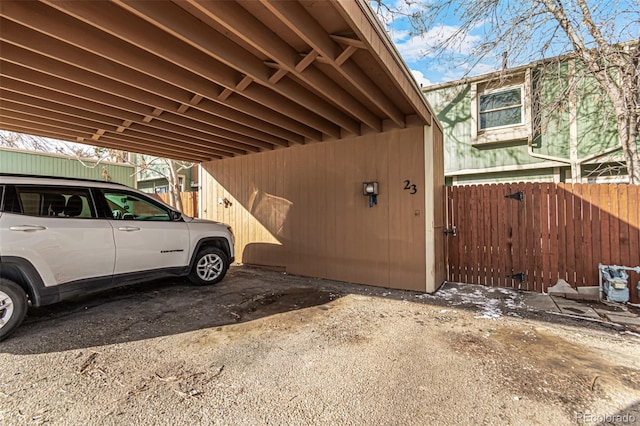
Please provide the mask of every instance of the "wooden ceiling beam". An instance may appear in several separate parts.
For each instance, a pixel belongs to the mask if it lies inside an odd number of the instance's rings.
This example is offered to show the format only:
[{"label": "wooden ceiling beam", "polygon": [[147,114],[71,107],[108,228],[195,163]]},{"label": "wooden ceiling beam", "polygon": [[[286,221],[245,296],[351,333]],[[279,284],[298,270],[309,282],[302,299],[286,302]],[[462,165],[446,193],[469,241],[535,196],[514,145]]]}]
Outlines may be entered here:
[{"label": "wooden ceiling beam", "polygon": [[197,94],[193,95],[188,104],[181,104],[177,111],[177,112],[182,114],[186,112],[191,106],[197,106],[203,98],[203,97]]},{"label": "wooden ceiling beam", "polygon": [[335,60],[335,64],[340,67],[341,66],[357,51],[357,48],[353,46],[347,46],[342,52]]},{"label": "wooden ceiling beam", "polygon": [[83,133],[86,132],[92,133],[90,138],[93,140],[118,140],[126,144],[153,140],[154,145],[179,150],[183,150],[189,153],[196,153],[202,155],[214,155],[226,157],[232,157],[234,154],[212,148],[205,148],[195,147],[182,141],[168,140],[164,138],[156,137],[150,139],[136,134],[124,136],[114,130],[100,129],[94,131],[95,128],[73,123],[66,121],[60,122],[48,117],[44,118],[36,115],[31,115],[7,110],[0,107],[2,114],[0,118],[0,123],[7,123],[11,124],[22,123],[31,123],[30,126],[37,125],[47,126],[52,129],[57,128],[57,129]]},{"label": "wooden ceiling beam", "polygon": [[[71,116],[54,110],[53,111],[38,107],[32,104],[21,104],[0,98],[0,105],[3,110],[32,117],[41,117],[44,123],[48,119],[52,119],[59,123],[66,123],[74,125],[79,125],[88,128],[102,128],[107,130],[115,128],[115,132],[119,133],[123,133],[123,126],[118,126],[117,123],[106,123],[89,119],[82,115]],[[160,138],[171,140],[176,144],[184,144],[186,140],[188,145],[198,149],[208,150],[213,149],[222,152],[226,152],[226,156],[242,155],[252,152],[258,152],[258,149],[251,147],[252,149],[248,151],[222,145],[216,144],[206,139],[197,139],[174,133],[151,128],[154,133],[149,133],[145,131],[148,128],[142,128],[138,126],[131,127],[133,123],[126,121],[122,124],[130,123],[125,128],[127,131],[127,135],[136,137],[141,139]]]},{"label": "wooden ceiling beam", "polygon": [[[68,133],[45,131],[38,129],[27,129],[16,126],[4,125],[1,129],[18,133],[24,133],[36,136],[54,139],[76,143],[87,144],[89,143],[86,137],[81,137],[70,135]],[[152,146],[142,146],[136,147],[135,145],[131,148],[139,149],[138,153],[146,154],[179,160],[193,162],[199,162],[208,161],[222,158],[214,156],[199,156],[195,155],[191,156],[184,152],[159,149],[154,149],[153,152],[149,151]],[[103,140],[97,145],[102,147],[121,150],[123,148],[121,143],[111,143]]]},{"label": "wooden ceiling beam", "polygon": [[[221,67],[230,68],[247,76],[306,109],[305,113],[317,114],[351,132],[359,133],[359,124],[342,111],[299,84],[285,84],[286,78],[274,85],[269,83],[270,71],[260,59],[252,55],[243,55],[239,57],[235,52],[245,50],[181,8],[177,7],[167,14],[170,4],[134,1],[120,1],[116,3],[135,15],[140,19],[167,33],[160,33],[150,28],[145,31],[153,33],[155,37],[147,37],[142,34],[145,30],[131,20],[121,13],[112,19],[119,21],[115,25],[109,21],[110,30],[117,31],[117,35],[132,42],[144,39],[144,46],[165,57],[175,55],[174,49],[188,50],[194,49],[208,56],[210,61],[214,61],[208,68]],[[78,7],[79,11],[85,18],[89,18],[95,26],[97,20],[104,19],[107,14],[101,9],[99,14],[88,13],[87,8]],[[224,86],[233,89],[233,84],[219,82]],[[56,5],[64,4],[66,9],[67,2],[56,1]],[[229,2],[220,10],[230,7],[233,3]],[[176,45],[178,38],[182,43]],[[242,91],[246,95],[250,92]],[[174,37],[162,37],[170,35]]]},{"label": "wooden ceiling beam", "polygon": [[236,85],[235,91],[238,92],[242,92],[254,81],[253,78],[252,78],[248,76],[244,76],[240,82]]},{"label": "wooden ceiling beam", "polygon": [[[82,139],[84,143],[90,144],[92,134],[90,132],[74,131],[68,129],[27,122],[19,120],[11,120],[4,117],[0,117],[0,128],[6,130],[71,141],[78,141],[78,137]],[[183,149],[179,147],[173,148],[160,145],[155,145],[149,140],[146,144],[128,143],[131,141],[117,139],[109,137],[105,137],[100,141],[99,146],[112,147],[118,149],[123,149],[123,142],[132,148],[141,149],[154,155],[162,155],[168,158],[189,160],[205,161],[212,158],[221,158],[221,157],[209,154],[195,153],[187,149]],[[153,148],[153,152],[149,151]]]},{"label": "wooden ceiling beam", "polygon": [[[188,140],[191,145],[222,150],[238,155],[254,152],[260,152],[259,148],[234,142],[226,141],[217,138],[213,138],[208,134],[190,129],[185,134],[184,129],[162,122],[160,127],[156,126],[152,127],[139,123],[134,123],[130,120],[123,120],[72,106],[67,103],[58,103],[5,90],[0,90],[0,102],[3,107],[29,113],[32,115],[53,116],[60,114],[73,121],[87,119],[104,126],[117,126],[116,131],[121,133],[128,129],[133,129],[151,139],[157,136],[166,137],[182,140]],[[41,111],[37,113],[33,111]],[[218,142],[226,142],[224,144]]]},{"label": "wooden ceiling beam", "polygon": [[[42,70],[51,75],[69,80],[131,101],[161,109],[172,111],[176,109],[176,102],[117,81],[113,81],[105,77],[90,72],[86,72],[79,68],[26,50],[3,41],[0,45],[4,60],[35,70]],[[203,98],[198,95],[189,97],[189,104],[197,107],[200,112],[194,111],[188,114],[182,113],[187,116],[218,127],[224,132],[230,132],[229,135],[234,134],[242,135],[266,142],[286,147],[288,143],[286,139],[275,136],[271,133],[254,129],[256,127],[276,133],[282,133],[278,127],[270,123],[256,124],[252,127],[247,127],[215,114],[209,115],[206,106],[198,107]],[[154,116],[146,114],[146,122],[150,122]],[[285,134],[292,137],[298,142],[297,137],[293,134]],[[197,104],[191,102],[195,99],[199,99]],[[245,120],[254,121],[249,120],[250,116],[244,116]],[[264,144],[261,148],[269,148]]]},{"label": "wooden ceiling beam", "polygon": [[[0,73],[4,76],[26,83],[31,83],[42,88],[49,88],[56,92],[91,101],[96,104],[107,105],[131,113],[139,118],[131,120],[137,123],[141,120],[148,123],[156,116],[152,114],[157,108],[119,97],[119,96],[81,85],[70,80],[66,80],[17,65],[3,60],[0,67]],[[263,149],[272,149],[274,145],[263,141],[261,133],[254,137],[238,134],[219,127],[207,125],[212,136],[226,139],[230,141],[236,141]],[[192,111],[189,117],[169,115],[156,118],[158,120],[170,121],[179,125],[199,115],[199,111]],[[205,117],[198,117],[203,124],[207,123],[207,118],[214,120],[205,113]],[[132,119],[128,117],[123,119]]]},{"label": "wooden ceiling beam", "polygon": [[354,39],[354,38],[337,35],[330,35],[331,39],[338,43],[338,44],[343,45],[350,46],[359,49],[366,49],[366,47],[365,43],[358,39]]},{"label": "wooden ceiling beam", "polygon": [[[148,126],[141,123],[141,117],[135,114],[126,112],[110,106],[101,104],[88,100],[57,92],[50,89],[37,86],[14,80],[11,84],[11,90],[0,89],[0,99],[8,99],[18,103],[33,105],[52,111],[59,111],[74,116],[79,115],[83,117],[92,116],[103,117],[103,122],[107,117],[118,122],[123,120],[132,122],[129,128],[135,128],[154,137],[160,133],[157,129],[161,129],[176,133],[181,132],[182,128],[170,122],[172,117],[168,115],[162,118],[164,122],[157,121],[153,127]],[[258,148],[226,139],[212,136],[208,133],[206,144],[214,147],[219,145],[230,148],[241,149],[248,151],[256,150]],[[195,128],[197,132],[200,123],[194,122]],[[206,125],[202,125],[204,132],[208,130]],[[77,111],[74,115],[72,111]]]},{"label": "wooden ceiling beam", "polygon": [[[323,94],[335,107],[339,107],[346,116],[355,118],[378,131],[382,128],[382,121],[347,92],[324,74],[309,66],[317,56],[317,52],[306,55],[302,61],[299,60],[299,53],[281,39],[256,18],[248,14],[247,10],[234,2],[227,2],[223,8],[214,3],[196,0],[189,0],[190,4],[202,13],[219,24],[239,38],[275,61],[283,69],[294,74],[302,81],[316,91]],[[355,134],[359,134],[360,130],[354,123],[336,122],[344,128]],[[284,80],[278,79],[278,83]],[[274,84],[274,88],[279,84]]]},{"label": "wooden ceiling beam", "polygon": [[302,60],[301,60],[295,65],[294,69],[298,74],[301,73],[307,69],[315,60],[319,55],[317,51],[311,51],[311,52],[304,56]]},{"label": "wooden ceiling beam", "polygon": [[[181,150],[190,154],[205,155],[215,155],[221,157],[234,157],[231,153],[214,149],[207,149],[203,148],[197,149],[187,144],[176,146],[174,141],[155,137],[151,139],[139,136],[122,138],[120,134],[116,134],[112,131],[108,131],[100,129],[90,136],[92,140],[99,140],[94,137],[99,134],[101,141],[116,140],[138,145],[145,143],[151,143],[155,146],[159,146],[168,149]],[[42,129],[58,129],[61,131],[70,131],[75,133],[92,132],[93,129],[67,123],[60,123],[50,119],[44,120],[40,117],[24,115],[8,111],[4,111],[2,118],[0,118],[0,126],[4,123],[15,125],[17,123],[24,126],[35,126]],[[127,146],[126,151],[131,151]]]},{"label": "wooden ceiling beam", "polygon": [[404,115],[365,73],[353,61],[346,61],[339,66],[336,62],[342,52],[341,48],[311,15],[297,2],[282,2],[270,0],[260,0],[262,4],[282,21],[288,28],[294,32],[322,56],[329,59],[336,70],[355,87],[359,88],[361,93],[380,108],[398,127],[405,127]]},{"label": "wooden ceiling beam", "polygon": [[284,69],[277,69],[272,75],[269,80],[272,84],[276,84],[278,82],[286,75],[287,75],[288,71]]},{"label": "wooden ceiling beam", "polygon": [[[189,57],[181,57],[186,63],[177,63],[164,59],[113,36],[106,34],[99,29],[77,20],[72,16],[37,2],[3,1],[0,14],[5,18],[2,22],[3,34],[9,21],[31,29],[53,39],[59,40],[92,54],[97,57],[82,59],[84,65],[94,63],[102,69],[111,71],[114,62],[127,69],[131,69],[169,84],[175,84],[191,93],[198,93],[208,99],[216,100],[224,88],[214,78],[228,82],[231,88],[236,87],[236,73],[223,74],[223,70],[219,70]],[[224,104],[218,104],[221,108],[247,114],[313,140],[322,140],[322,133],[335,135],[339,134],[338,127],[317,115],[304,113],[298,105],[283,97],[274,96],[269,89],[255,85],[244,92],[243,96],[231,98]],[[227,117],[240,123],[252,121],[239,117],[235,117],[229,112],[220,111]],[[21,38],[25,43],[31,35]],[[100,58],[110,61],[103,63]]]}]

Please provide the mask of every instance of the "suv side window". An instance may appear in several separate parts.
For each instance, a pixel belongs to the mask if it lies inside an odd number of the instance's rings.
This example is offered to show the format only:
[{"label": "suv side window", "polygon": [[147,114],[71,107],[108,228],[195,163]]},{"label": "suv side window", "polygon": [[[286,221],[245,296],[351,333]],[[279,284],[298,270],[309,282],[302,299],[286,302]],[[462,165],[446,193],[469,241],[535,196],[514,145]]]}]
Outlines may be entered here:
[{"label": "suv side window", "polygon": [[38,186],[26,186],[16,185],[12,195],[12,187],[7,187],[7,193],[5,199],[5,211],[9,211],[32,216],[63,217],[82,218],[96,218],[96,216],[89,190],[85,188]]},{"label": "suv side window", "polygon": [[103,190],[103,195],[106,200],[113,219],[134,220],[169,221],[171,220],[168,210],[164,207],[143,196],[125,191]]},{"label": "suv side window", "polygon": [[12,213],[22,213],[22,209],[14,187],[12,185],[8,185],[4,187],[4,195],[2,203],[2,211]]}]

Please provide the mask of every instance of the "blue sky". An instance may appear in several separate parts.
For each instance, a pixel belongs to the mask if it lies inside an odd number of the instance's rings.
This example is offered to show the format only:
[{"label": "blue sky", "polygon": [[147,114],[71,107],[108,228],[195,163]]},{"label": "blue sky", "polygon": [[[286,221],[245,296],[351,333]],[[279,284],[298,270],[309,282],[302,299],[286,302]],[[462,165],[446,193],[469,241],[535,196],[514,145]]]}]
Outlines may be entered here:
[{"label": "blue sky", "polygon": [[[473,51],[476,44],[483,41],[483,31],[492,31],[488,23],[486,28],[481,22],[467,34],[461,35],[446,53],[446,60],[438,60],[430,53],[430,48],[438,45],[444,39],[455,33],[459,28],[459,21],[453,12],[466,0],[454,0],[453,6],[449,8],[452,13],[440,17],[428,31],[419,35],[412,34],[408,18],[382,13],[381,18],[396,46],[419,84],[426,85],[456,80],[466,76],[479,75],[499,69],[502,61],[500,55],[494,58],[486,57],[471,69],[469,58],[474,58]],[[609,41],[626,41],[632,39],[638,39],[640,11],[640,0],[586,0],[596,21],[603,22],[601,29]],[[551,34],[557,23],[552,20],[536,27],[530,34],[529,40],[515,41],[520,52],[520,63],[516,63],[518,52],[510,52],[514,58],[510,58],[509,66],[517,66],[542,58],[542,53],[536,53],[544,41],[549,40],[544,36]],[[567,52],[568,44],[563,34],[559,33],[554,37],[551,44],[544,53],[547,58]],[[410,12],[409,7],[419,8],[420,0],[384,0],[384,4],[393,9],[399,8],[405,12]],[[567,0],[563,5],[579,32],[584,29],[574,0]],[[504,2],[505,20],[512,19],[526,7],[526,2]],[[371,0],[371,4],[375,11],[377,2]],[[585,39],[590,39],[589,34],[585,34]],[[445,0],[425,0],[434,2]]]},{"label": "blue sky", "polygon": [[[471,54],[475,43],[481,40],[481,35],[473,32],[458,40],[454,49],[450,50],[452,60],[448,63],[435,60],[431,54],[430,49],[459,29],[456,16],[448,16],[425,33],[417,35],[413,34],[408,19],[383,13],[380,19],[386,24],[388,32],[406,63],[407,63],[418,83],[425,86],[442,82],[455,80],[460,78],[469,71],[465,58]],[[496,70],[495,66],[489,63],[481,63],[471,73],[476,75]],[[389,0],[384,2],[392,8],[398,8],[409,13],[405,0]],[[375,2],[372,2],[372,7],[376,10]]]}]

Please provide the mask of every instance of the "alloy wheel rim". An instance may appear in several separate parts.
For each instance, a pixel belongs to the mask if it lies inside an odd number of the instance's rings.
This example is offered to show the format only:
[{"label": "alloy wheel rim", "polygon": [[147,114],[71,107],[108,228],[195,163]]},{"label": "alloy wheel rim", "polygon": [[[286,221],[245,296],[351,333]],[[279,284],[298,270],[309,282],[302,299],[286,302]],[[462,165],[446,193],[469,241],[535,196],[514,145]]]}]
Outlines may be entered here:
[{"label": "alloy wheel rim", "polygon": [[207,254],[200,259],[196,267],[196,271],[199,278],[204,281],[211,281],[215,279],[222,273],[224,265],[221,257],[215,254]]},{"label": "alloy wheel rim", "polygon": [[14,309],[13,302],[11,298],[6,292],[0,291],[0,328],[4,327],[8,322],[13,315]]}]

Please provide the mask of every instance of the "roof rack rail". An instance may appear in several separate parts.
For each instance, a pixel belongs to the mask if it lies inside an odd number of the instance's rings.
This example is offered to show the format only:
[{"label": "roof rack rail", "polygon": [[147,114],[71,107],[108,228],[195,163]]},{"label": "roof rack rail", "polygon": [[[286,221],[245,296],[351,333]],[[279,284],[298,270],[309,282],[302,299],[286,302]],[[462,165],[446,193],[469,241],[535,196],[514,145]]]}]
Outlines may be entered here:
[{"label": "roof rack rail", "polygon": [[81,178],[58,176],[38,175],[30,174],[10,173],[0,172],[0,177],[4,176],[11,177],[35,178],[44,179],[50,179],[57,180],[55,179],[64,180],[77,181],[99,183],[106,183],[128,187],[127,185],[120,183],[93,179]]}]

